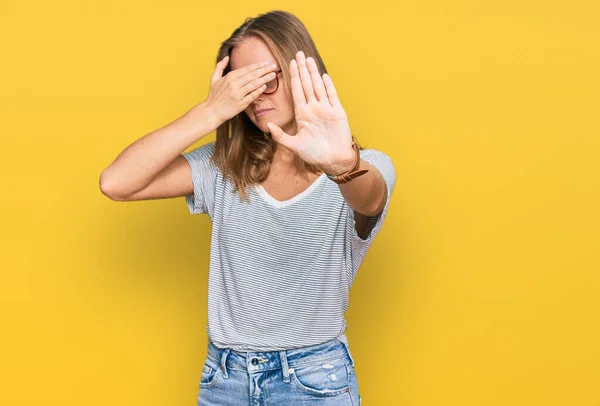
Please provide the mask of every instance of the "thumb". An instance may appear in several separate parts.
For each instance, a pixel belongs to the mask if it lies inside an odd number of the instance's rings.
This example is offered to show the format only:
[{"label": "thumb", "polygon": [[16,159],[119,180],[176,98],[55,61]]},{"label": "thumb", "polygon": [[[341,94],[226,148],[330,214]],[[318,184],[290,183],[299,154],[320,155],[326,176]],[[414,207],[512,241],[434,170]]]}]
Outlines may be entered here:
[{"label": "thumb", "polygon": [[267,126],[271,133],[272,137],[274,141],[283,145],[293,150],[293,145],[292,137],[283,131],[280,127],[273,123],[267,121]]},{"label": "thumb", "polygon": [[211,83],[213,83],[217,80],[222,77],[224,69],[226,68],[229,58],[227,54],[222,60],[217,63],[216,67],[211,79]]}]

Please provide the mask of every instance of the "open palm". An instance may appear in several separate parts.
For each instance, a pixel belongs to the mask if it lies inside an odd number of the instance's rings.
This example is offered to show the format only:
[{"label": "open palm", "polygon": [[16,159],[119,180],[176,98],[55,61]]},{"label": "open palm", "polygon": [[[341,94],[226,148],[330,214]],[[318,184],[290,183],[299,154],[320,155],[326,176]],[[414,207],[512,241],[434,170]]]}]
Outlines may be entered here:
[{"label": "open palm", "polygon": [[305,59],[304,53],[300,50],[290,64],[291,86],[298,132],[294,135],[287,134],[279,127],[271,122],[267,124],[275,141],[287,147],[308,163],[314,165],[326,173],[334,174],[343,172],[351,167],[355,155],[352,146],[352,137],[346,113],[340,103],[335,88],[331,79],[328,74],[320,75],[315,60],[310,57]]}]

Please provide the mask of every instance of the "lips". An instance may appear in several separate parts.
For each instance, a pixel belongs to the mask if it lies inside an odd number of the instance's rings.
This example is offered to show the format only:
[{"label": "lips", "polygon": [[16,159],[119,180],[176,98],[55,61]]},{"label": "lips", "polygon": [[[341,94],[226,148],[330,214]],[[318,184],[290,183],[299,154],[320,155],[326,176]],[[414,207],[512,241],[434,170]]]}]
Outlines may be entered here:
[{"label": "lips", "polygon": [[256,118],[257,118],[264,116],[268,111],[274,110],[272,109],[258,109],[260,110],[256,110],[255,113]]}]

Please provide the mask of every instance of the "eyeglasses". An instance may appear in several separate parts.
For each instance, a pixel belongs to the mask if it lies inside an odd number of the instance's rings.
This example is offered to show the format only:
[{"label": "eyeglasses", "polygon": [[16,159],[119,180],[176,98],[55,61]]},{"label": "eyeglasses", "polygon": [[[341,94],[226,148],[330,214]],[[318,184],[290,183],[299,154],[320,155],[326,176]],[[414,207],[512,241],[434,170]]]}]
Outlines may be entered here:
[{"label": "eyeglasses", "polygon": [[282,70],[278,70],[274,72],[276,74],[275,78],[267,83],[266,84],[266,88],[263,94],[267,94],[267,95],[275,93],[277,91],[279,83],[278,77]]}]

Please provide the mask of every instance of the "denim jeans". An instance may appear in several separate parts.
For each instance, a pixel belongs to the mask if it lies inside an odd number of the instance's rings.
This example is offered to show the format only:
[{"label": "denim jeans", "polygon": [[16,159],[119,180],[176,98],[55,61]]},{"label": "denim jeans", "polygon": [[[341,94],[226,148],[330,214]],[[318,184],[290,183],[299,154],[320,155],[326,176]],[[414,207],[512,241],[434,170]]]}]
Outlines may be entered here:
[{"label": "denim jeans", "polygon": [[198,406],[290,406],[299,405],[360,406],[361,400],[358,391],[358,383],[354,368],[354,362],[348,346],[339,339],[335,338],[321,344],[288,350],[261,352],[239,352],[229,348],[221,349],[209,341],[207,357],[203,366],[199,385]]}]

